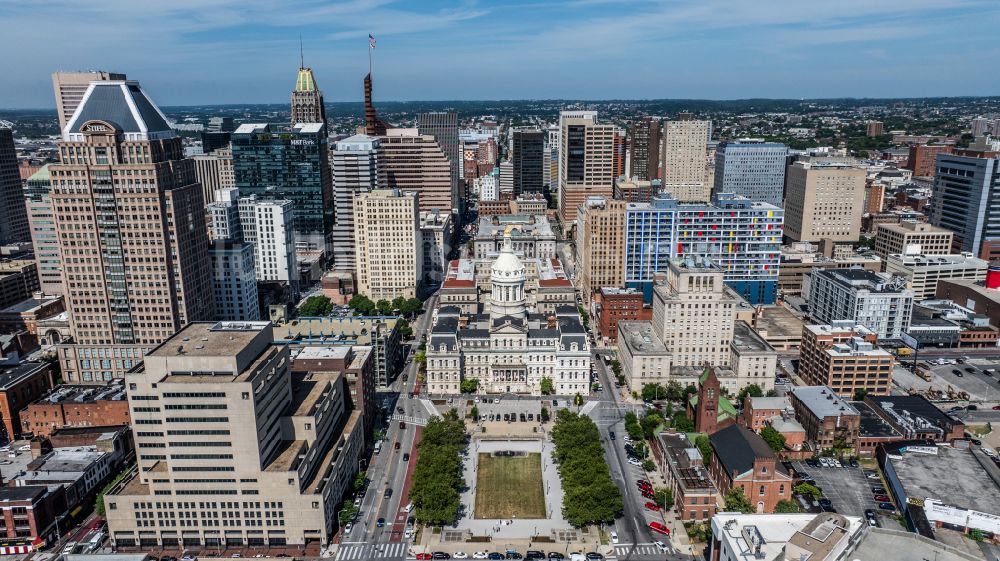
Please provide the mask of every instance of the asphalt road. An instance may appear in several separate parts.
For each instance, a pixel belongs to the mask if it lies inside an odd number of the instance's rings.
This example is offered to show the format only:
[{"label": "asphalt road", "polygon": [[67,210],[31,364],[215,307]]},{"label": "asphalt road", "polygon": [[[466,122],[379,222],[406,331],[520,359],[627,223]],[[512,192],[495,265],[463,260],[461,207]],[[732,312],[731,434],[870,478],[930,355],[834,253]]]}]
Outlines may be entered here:
[{"label": "asphalt road", "polygon": [[[403,540],[403,531],[407,515],[403,510],[404,489],[408,468],[414,460],[414,443],[417,427],[409,424],[402,430],[399,426],[399,422],[390,420],[385,429],[385,437],[380,453],[373,455],[368,468],[370,483],[361,505],[357,526],[342,543],[355,543],[359,542],[376,543],[398,542]],[[414,390],[417,363],[411,360],[390,387],[389,391],[379,392],[377,399],[378,405],[386,407],[386,416],[397,414],[396,407],[402,407],[404,416],[426,418],[429,414],[417,398],[409,399],[408,394]],[[414,327],[415,341],[420,342],[421,334],[430,332],[430,319],[437,297],[436,293],[424,303],[426,312],[416,320]],[[402,456],[405,452],[411,455],[410,462],[402,462]],[[377,522],[379,518],[385,518],[385,527],[379,528]],[[385,495],[386,489],[392,489],[392,495],[386,500]],[[396,451],[394,444],[400,442],[400,449]],[[403,374],[407,374],[407,380],[403,381]],[[417,353],[415,347],[410,357]]]}]

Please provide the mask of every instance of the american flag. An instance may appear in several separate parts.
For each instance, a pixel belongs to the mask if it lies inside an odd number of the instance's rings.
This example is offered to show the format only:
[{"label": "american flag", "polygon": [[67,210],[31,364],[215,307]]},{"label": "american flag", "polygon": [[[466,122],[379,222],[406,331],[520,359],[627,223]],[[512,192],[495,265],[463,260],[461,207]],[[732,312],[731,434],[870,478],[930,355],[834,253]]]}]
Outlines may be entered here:
[{"label": "american flag", "polygon": [[371,49],[374,49],[376,45],[376,41],[373,35],[369,34],[369,44]]}]

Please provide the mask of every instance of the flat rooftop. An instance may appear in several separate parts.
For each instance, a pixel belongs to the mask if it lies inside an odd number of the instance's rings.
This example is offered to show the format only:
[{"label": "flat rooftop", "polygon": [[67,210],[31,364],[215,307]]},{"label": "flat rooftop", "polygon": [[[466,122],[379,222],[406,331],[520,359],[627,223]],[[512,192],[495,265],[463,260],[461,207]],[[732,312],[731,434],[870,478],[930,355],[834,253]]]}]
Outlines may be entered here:
[{"label": "flat rooftop", "polygon": [[762,306],[761,313],[757,316],[756,323],[757,330],[766,332],[766,338],[791,338],[800,339],[804,322],[784,307],[775,305],[776,306]]},{"label": "flat rooftop", "polygon": [[16,366],[4,369],[0,373],[0,391],[9,389],[29,378],[39,371],[46,367],[46,363],[38,362],[22,362]]},{"label": "flat rooftop", "polygon": [[770,345],[747,324],[743,321],[739,320],[734,323],[734,334],[732,344],[739,352],[766,352],[775,353],[774,348]]},{"label": "flat rooftop", "polygon": [[791,408],[791,404],[788,397],[772,397],[762,396],[760,397],[751,397],[751,405],[753,409],[758,410],[768,409],[773,410]]},{"label": "flat rooftop", "polygon": [[352,351],[352,347],[344,346],[307,346],[299,349],[294,353],[294,359],[299,359],[303,360],[310,359],[327,359],[346,360]]},{"label": "flat rooftop", "polygon": [[841,415],[857,415],[861,414],[854,407],[830,388],[826,386],[801,386],[792,388],[791,393],[808,409],[819,419]]},{"label": "flat rooftop", "polygon": [[864,438],[887,438],[902,437],[900,433],[881,417],[867,404],[863,402],[851,402],[851,405],[855,407],[860,413],[860,422],[859,435]]},{"label": "flat rooftop", "polygon": [[[744,514],[728,512],[719,512],[713,519],[713,529],[718,528],[717,537],[731,545],[736,554],[735,561],[773,561],[780,558],[788,559],[782,556],[790,542],[798,542],[802,539],[794,537],[805,530],[814,535],[828,519],[845,520],[848,525],[848,533],[856,532],[861,523],[858,517],[847,517],[832,513],[812,514]],[[747,536],[762,538],[760,556],[756,556],[754,550],[746,540]],[[834,535],[830,531],[827,536],[827,540],[832,537],[841,538],[843,534]],[[824,559],[822,555],[813,555],[806,558]],[[811,525],[816,519],[820,519],[815,525]]]},{"label": "flat rooftop", "polygon": [[985,469],[973,455],[972,450],[936,446],[938,454],[929,454],[912,451],[902,451],[902,460],[889,459],[908,498],[927,499],[936,499],[945,504],[995,515],[1000,515],[1000,488]]},{"label": "flat rooftop", "polygon": [[124,380],[119,379],[107,385],[74,385],[66,384],[58,386],[45,396],[33,402],[40,405],[63,403],[91,403],[104,400],[117,401],[122,401],[126,399]]},{"label": "flat rooftop", "polygon": [[202,322],[190,323],[148,354],[153,357],[229,357],[234,356],[250,344],[262,330],[270,328],[270,322],[233,322],[226,321],[222,322]]},{"label": "flat rooftop", "polygon": [[666,353],[667,349],[663,343],[656,335],[653,330],[651,322],[641,321],[620,321],[618,324],[620,332],[619,341],[623,341],[634,354]]},{"label": "flat rooftop", "polygon": [[870,528],[851,554],[848,559],[888,561],[908,561],[923,560],[946,561],[983,561],[983,557],[977,557],[953,548],[945,544],[908,531]]}]

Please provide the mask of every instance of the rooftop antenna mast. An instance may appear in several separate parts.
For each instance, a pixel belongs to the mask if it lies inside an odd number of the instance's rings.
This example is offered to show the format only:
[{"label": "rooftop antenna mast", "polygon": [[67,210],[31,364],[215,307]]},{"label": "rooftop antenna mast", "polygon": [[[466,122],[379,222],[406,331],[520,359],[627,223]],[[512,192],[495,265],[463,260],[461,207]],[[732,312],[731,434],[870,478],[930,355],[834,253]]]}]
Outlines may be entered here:
[{"label": "rooftop antenna mast", "polygon": [[300,68],[305,68],[304,65],[304,52],[302,38],[301,33],[300,36]]}]

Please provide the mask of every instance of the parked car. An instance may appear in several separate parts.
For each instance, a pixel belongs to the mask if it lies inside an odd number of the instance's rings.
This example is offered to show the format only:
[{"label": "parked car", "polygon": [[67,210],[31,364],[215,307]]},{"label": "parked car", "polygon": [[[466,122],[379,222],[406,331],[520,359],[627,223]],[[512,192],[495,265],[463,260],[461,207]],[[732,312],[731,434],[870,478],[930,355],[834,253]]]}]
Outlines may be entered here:
[{"label": "parked car", "polygon": [[654,502],[646,502],[644,505],[645,508],[649,510],[655,511],[659,511],[660,509],[659,505]]},{"label": "parked car", "polygon": [[610,536],[612,544],[619,544],[619,539],[618,534],[614,531],[610,532]]},{"label": "parked car", "polygon": [[431,560],[433,556],[429,553],[419,553],[415,556],[417,560]]},{"label": "parked car", "polygon": [[[612,440],[616,440],[616,435],[614,431],[609,431],[609,438]],[[1000,406],[998,406],[993,409],[1000,409]]]},{"label": "parked car", "polygon": [[653,543],[660,551],[664,551],[664,552],[668,550],[668,548],[664,542],[660,541],[654,541]]},{"label": "parked car", "polygon": [[403,462],[408,462],[410,457],[410,454],[408,453],[404,453],[402,457]]},{"label": "parked car", "polygon": [[558,552],[549,552],[548,557],[548,559],[564,559],[565,557],[562,553]]},{"label": "parked car", "polygon": [[490,554],[489,552],[487,559],[494,560],[501,560],[505,558],[502,554],[495,552],[491,552]]},{"label": "parked car", "polygon": [[653,521],[648,524],[649,528],[654,531],[665,535],[669,535],[670,533],[669,529],[662,523]]},{"label": "parked car", "polygon": [[537,550],[528,550],[525,555],[525,559],[544,559],[545,557],[544,552]]},{"label": "parked car", "polygon": [[442,560],[450,559],[452,556],[449,554],[445,552],[434,552],[432,555],[432,559],[437,560],[439,559]]},{"label": "parked car", "polygon": [[473,559],[486,559],[488,556],[487,552],[483,551],[477,551],[472,554]]},{"label": "parked car", "polygon": [[587,560],[600,560],[604,559],[604,556],[599,553],[595,552],[587,552],[585,556]]},{"label": "parked car", "polygon": [[818,501],[821,507],[827,507],[832,506],[832,501],[826,498],[822,498]]},{"label": "parked car", "polygon": [[878,504],[879,508],[882,510],[891,511],[895,511],[895,507],[890,503],[886,502],[883,502]]},{"label": "parked car", "polygon": [[891,502],[891,498],[885,495],[874,495],[873,498],[875,502]]},{"label": "parked car", "polygon": [[383,518],[378,518],[377,523],[377,527],[380,528],[384,527],[385,525],[385,519]]},{"label": "parked car", "polygon": [[460,551],[453,553],[452,557],[456,559],[467,559],[469,555],[465,553],[461,551]]},{"label": "parked car", "polygon": [[523,555],[515,551],[507,551],[505,557],[506,559],[511,560],[519,560],[523,559]]}]

